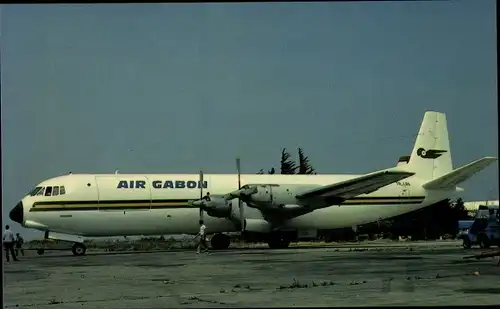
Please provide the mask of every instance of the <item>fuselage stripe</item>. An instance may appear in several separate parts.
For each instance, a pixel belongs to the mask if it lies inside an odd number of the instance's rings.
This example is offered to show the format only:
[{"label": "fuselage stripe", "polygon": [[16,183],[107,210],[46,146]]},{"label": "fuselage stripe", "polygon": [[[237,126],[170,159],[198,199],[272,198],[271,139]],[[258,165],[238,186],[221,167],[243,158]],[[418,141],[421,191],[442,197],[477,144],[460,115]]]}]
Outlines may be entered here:
[{"label": "fuselage stripe", "polygon": [[[178,200],[133,200],[93,201],[43,201],[35,202],[32,208],[30,208],[30,212],[53,211],[79,211],[102,210],[112,210],[149,209],[163,209],[186,208],[197,208],[189,205],[189,200]],[[423,195],[414,197],[361,197],[353,198],[345,201],[340,205],[395,205],[418,204],[422,203],[424,199]]]}]

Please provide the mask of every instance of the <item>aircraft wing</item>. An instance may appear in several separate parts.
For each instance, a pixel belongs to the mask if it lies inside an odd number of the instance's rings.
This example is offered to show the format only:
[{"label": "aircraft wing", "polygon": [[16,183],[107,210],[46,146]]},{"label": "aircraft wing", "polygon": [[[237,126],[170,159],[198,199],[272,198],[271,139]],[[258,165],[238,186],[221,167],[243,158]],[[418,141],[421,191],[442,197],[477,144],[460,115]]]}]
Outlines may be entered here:
[{"label": "aircraft wing", "polygon": [[[397,170],[383,170],[340,182],[313,189],[299,194],[295,196],[298,200],[303,200],[305,204],[310,206],[301,206],[286,210],[278,209],[261,209],[267,220],[273,222],[277,217],[277,221],[291,219],[295,217],[309,213],[315,210],[333,205],[340,205],[346,200],[362,194],[367,194],[388,185],[416,174],[414,173]],[[346,203],[346,208],[350,205]]]},{"label": "aircraft wing", "polygon": [[385,170],[372,173],[344,181],[317,188],[301,193],[296,196],[297,199],[310,200],[338,200],[342,201],[363,194],[367,194],[388,185],[416,174],[410,172],[394,170]]},{"label": "aircraft wing", "polygon": [[362,194],[367,194],[388,185],[416,174],[410,172],[394,169],[389,169],[368,174],[347,180],[301,192],[295,195],[295,199],[303,201],[302,205],[289,205],[290,207],[282,207],[266,206],[267,202],[263,201],[259,201],[259,197],[266,199],[267,189],[264,193],[259,193],[259,186],[251,185],[242,186],[239,190],[229,193],[221,197],[213,197],[211,203],[201,200],[192,202],[192,206],[203,207],[214,210],[218,209],[230,211],[227,205],[227,201],[236,198],[241,198],[248,206],[259,209],[266,219],[271,222],[277,222],[305,214],[315,210],[333,205],[340,205],[346,200]]}]

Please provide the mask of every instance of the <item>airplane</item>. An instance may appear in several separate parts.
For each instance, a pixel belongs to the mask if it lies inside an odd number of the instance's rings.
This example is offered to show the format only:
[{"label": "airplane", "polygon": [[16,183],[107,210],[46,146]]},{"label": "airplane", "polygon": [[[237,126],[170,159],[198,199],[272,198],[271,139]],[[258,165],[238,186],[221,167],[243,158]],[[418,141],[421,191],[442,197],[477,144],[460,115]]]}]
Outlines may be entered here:
[{"label": "airplane", "polygon": [[[390,168],[360,175],[347,174],[311,175],[276,175],[240,174],[240,160],[237,158],[237,174],[107,174],[72,174],[60,176],[43,181],[30,191],[10,212],[10,218],[24,227],[45,231],[45,238],[73,242],[72,253],[78,256],[85,254],[84,237],[93,237],[183,234],[196,234],[199,229],[199,220],[203,219],[211,238],[211,244],[214,249],[227,249],[230,244],[229,232],[241,232],[245,239],[258,239],[266,241],[270,248],[285,248],[296,239],[299,230],[344,228],[378,221],[413,211],[452,197],[464,190],[456,186],[497,160],[497,157],[485,157],[453,170],[448,134],[446,115],[440,112],[426,111],[410,157]],[[210,199],[202,193],[210,191]]]}]

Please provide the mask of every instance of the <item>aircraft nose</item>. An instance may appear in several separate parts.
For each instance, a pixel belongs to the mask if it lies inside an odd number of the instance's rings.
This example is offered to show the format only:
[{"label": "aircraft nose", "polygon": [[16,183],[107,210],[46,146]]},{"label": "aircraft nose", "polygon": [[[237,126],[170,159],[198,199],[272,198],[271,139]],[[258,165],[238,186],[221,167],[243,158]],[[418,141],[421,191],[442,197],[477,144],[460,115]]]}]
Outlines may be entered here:
[{"label": "aircraft nose", "polygon": [[9,216],[11,220],[18,223],[22,225],[23,223],[23,204],[21,200],[11,211],[10,210]]}]

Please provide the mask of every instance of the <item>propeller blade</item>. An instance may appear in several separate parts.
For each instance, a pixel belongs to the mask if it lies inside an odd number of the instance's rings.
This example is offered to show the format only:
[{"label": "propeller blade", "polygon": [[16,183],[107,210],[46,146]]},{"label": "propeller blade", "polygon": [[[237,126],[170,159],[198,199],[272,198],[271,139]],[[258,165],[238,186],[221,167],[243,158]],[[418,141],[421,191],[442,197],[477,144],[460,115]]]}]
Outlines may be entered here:
[{"label": "propeller blade", "polygon": [[236,158],[236,164],[238,179],[238,191],[241,187],[241,183],[240,174],[241,173],[240,168],[240,158]]},{"label": "propeller blade", "polygon": [[[244,227],[245,221],[244,223],[245,218],[244,213],[244,207],[243,202],[239,197],[238,199],[240,215],[241,231],[244,232]],[[236,158],[236,164],[238,180],[238,190],[242,189],[241,188],[241,176],[240,161],[240,157]]]},{"label": "propeller blade", "polygon": [[[200,168],[199,178],[200,188],[200,201],[202,201],[203,197],[203,172]],[[199,220],[203,220],[203,210],[200,206],[199,213]]]},{"label": "propeller blade", "polygon": [[241,227],[241,231],[244,232],[245,226],[244,226],[245,224],[244,219],[245,221],[244,212],[244,207],[243,203],[240,198],[239,200],[239,204],[240,216]]}]

